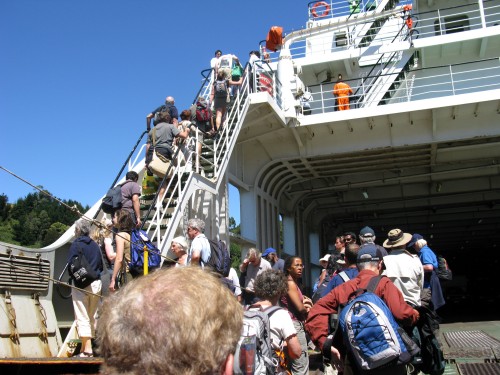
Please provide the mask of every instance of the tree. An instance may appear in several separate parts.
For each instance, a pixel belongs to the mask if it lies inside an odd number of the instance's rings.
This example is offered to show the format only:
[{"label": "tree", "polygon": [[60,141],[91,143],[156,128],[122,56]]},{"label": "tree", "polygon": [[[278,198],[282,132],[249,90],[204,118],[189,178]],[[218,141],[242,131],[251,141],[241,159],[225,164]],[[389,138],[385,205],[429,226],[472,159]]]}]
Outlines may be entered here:
[{"label": "tree", "polygon": [[59,222],[56,222],[51,225],[48,229],[42,242],[42,246],[44,247],[49,245],[56,241],[69,227],[69,226]]},{"label": "tree", "polygon": [[[59,200],[52,198],[49,192],[44,193],[40,191],[36,191],[23,198],[19,198],[14,204],[7,204],[8,199],[5,194],[0,194],[0,223],[8,221],[9,225],[2,225],[0,229],[0,238],[12,243],[37,247],[47,245],[55,241],[54,237],[64,226],[68,227],[74,223],[80,216],[79,214],[86,212],[89,208],[88,206],[84,207],[78,202],[73,200]],[[54,228],[49,232],[52,224],[59,224]],[[74,208],[70,210],[67,206]]]},{"label": "tree", "polygon": [[230,232],[240,235],[241,233],[240,224],[236,225],[236,222],[234,218],[232,217],[230,217],[229,220],[229,225],[228,227]]}]

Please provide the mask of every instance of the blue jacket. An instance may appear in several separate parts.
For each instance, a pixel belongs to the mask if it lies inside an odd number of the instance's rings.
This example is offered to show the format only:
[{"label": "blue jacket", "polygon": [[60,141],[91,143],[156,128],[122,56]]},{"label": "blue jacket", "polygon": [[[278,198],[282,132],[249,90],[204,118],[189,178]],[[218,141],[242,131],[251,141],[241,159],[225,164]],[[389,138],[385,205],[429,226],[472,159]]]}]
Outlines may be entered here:
[{"label": "blue jacket", "polygon": [[90,237],[86,236],[77,237],[70,247],[69,252],[67,263],[74,257],[77,256],[79,252],[80,247],[83,251],[84,255],[92,268],[100,274],[103,269],[101,251],[97,243],[93,241]]}]

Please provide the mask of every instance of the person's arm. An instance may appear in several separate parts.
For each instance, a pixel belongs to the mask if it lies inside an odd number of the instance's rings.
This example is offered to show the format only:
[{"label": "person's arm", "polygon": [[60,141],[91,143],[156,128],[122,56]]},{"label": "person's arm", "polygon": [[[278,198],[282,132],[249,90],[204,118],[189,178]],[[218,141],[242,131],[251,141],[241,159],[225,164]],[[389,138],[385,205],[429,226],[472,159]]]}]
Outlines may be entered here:
[{"label": "person's arm", "polygon": [[121,270],[124,256],[124,244],[125,240],[120,234],[117,234],[115,238],[116,248],[116,254],[115,261],[113,269],[113,273],[110,281],[109,288],[110,291],[114,291],[116,290],[115,285],[117,276],[119,271]]},{"label": "person's arm", "polygon": [[176,137],[180,138],[185,139],[189,136],[190,130],[189,126],[188,128],[187,126],[184,130],[179,132]]},{"label": "person's arm", "polygon": [[302,348],[299,341],[297,336],[296,335],[292,335],[292,336],[286,339],[287,348],[288,352],[288,356],[292,359],[296,359],[300,357],[301,356]]},{"label": "person's arm", "polygon": [[132,197],[132,203],[135,215],[136,215],[137,224],[136,227],[140,227],[142,223],[141,221],[140,210],[139,194],[133,194]]},{"label": "person's arm", "polygon": [[249,259],[247,258],[246,257],[242,263],[241,263],[239,267],[241,272],[246,272],[249,262]]},{"label": "person's arm", "polygon": [[112,239],[110,238],[105,238],[104,241],[104,243],[106,255],[109,261],[112,262],[114,261],[116,257],[116,253],[113,248],[112,243]]},{"label": "person's arm", "polygon": [[198,250],[193,249],[192,251],[191,260],[191,264],[194,265],[200,265],[200,261],[201,255],[200,251]]},{"label": "person's arm", "polygon": [[288,293],[287,293],[290,300],[293,304],[297,310],[303,317],[307,317],[308,311],[306,307],[300,298],[299,292],[298,292],[296,284],[293,280],[288,280]]},{"label": "person's arm", "polygon": [[151,113],[146,116],[146,122],[147,130],[149,131],[151,127],[150,128],[151,119],[155,116],[153,115],[155,114]]}]

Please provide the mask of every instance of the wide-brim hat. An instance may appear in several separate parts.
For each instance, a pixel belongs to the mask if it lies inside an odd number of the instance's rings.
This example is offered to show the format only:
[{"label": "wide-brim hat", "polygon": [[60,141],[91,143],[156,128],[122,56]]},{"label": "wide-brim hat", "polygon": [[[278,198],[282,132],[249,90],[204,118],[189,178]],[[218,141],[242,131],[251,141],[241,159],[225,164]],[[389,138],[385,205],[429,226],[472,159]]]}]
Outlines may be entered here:
[{"label": "wide-brim hat", "polygon": [[384,241],[383,246],[383,247],[388,248],[392,248],[404,245],[411,241],[412,236],[410,233],[406,233],[404,232],[400,229],[392,229],[388,234],[388,239]]}]

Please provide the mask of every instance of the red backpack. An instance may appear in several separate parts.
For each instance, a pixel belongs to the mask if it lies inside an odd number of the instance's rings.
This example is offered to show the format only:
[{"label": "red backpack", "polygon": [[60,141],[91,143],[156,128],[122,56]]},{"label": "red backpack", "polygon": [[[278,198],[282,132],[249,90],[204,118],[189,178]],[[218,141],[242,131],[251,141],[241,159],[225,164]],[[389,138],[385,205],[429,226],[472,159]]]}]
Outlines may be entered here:
[{"label": "red backpack", "polygon": [[201,103],[198,101],[196,104],[196,120],[200,122],[205,122],[210,121],[212,114],[210,110],[206,105]]}]

